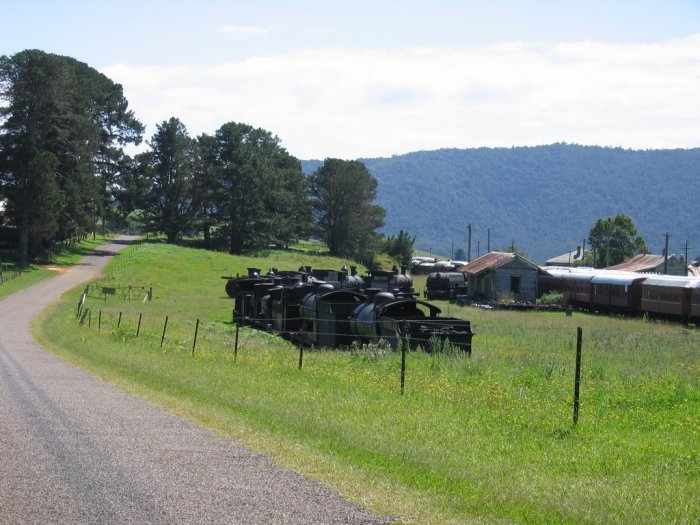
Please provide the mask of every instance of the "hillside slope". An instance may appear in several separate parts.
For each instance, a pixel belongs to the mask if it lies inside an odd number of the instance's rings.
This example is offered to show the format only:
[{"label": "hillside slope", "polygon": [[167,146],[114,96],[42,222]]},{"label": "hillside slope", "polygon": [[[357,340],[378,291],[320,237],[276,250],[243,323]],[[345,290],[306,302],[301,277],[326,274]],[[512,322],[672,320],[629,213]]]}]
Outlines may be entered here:
[{"label": "hillside slope", "polygon": [[[597,218],[623,213],[631,217],[652,251],[658,253],[663,249],[665,232],[671,232],[670,252],[681,254],[688,239],[692,257],[700,250],[700,149],[674,150],[632,150],[563,144],[533,147],[456,149],[417,152],[387,158],[361,159],[379,182],[378,201],[387,211],[385,231],[392,234],[403,228],[416,236],[416,247],[449,256],[453,247],[467,249],[467,224],[473,224],[472,256],[485,253],[487,245],[487,227],[491,229],[491,249],[509,249],[512,243],[538,263],[581,245]],[[308,173],[319,165],[318,161],[306,161],[302,165]]]}]

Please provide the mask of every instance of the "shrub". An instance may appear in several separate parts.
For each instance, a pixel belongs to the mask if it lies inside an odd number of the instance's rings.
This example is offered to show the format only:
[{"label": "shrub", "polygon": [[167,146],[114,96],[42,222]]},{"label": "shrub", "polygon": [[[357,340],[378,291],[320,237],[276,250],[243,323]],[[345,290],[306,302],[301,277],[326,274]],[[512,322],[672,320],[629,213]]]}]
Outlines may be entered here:
[{"label": "shrub", "polygon": [[564,305],[564,297],[562,292],[556,291],[551,291],[544,294],[538,299],[538,303],[544,305]]}]

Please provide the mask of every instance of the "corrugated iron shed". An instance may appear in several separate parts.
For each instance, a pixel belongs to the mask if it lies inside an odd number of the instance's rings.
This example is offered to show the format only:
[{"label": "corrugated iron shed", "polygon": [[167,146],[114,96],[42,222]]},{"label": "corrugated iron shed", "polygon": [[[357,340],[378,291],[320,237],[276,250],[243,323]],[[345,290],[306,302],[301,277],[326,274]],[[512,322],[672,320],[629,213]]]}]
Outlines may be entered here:
[{"label": "corrugated iron shed", "polygon": [[477,275],[486,270],[499,267],[513,260],[517,256],[513,253],[501,252],[491,252],[478,258],[459,269],[458,271],[472,275]]},{"label": "corrugated iron shed", "polygon": [[513,253],[505,252],[491,252],[476,259],[470,263],[458,269],[457,271],[467,273],[471,275],[478,275],[487,270],[491,269],[495,269],[507,264],[513,260],[518,259],[539,272],[543,271],[538,266],[523,257]]},{"label": "corrugated iron shed", "polygon": [[[657,272],[659,267],[663,267],[664,263],[664,255],[639,254],[617,265],[609,266],[607,270],[617,270],[637,272]],[[673,258],[670,255],[669,261]]]}]

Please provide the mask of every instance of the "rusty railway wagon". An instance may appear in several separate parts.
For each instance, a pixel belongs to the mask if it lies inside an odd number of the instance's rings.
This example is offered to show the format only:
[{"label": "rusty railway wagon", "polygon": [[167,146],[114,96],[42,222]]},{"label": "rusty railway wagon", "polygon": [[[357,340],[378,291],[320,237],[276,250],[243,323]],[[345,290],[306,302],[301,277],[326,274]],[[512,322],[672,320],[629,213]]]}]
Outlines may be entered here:
[{"label": "rusty railway wagon", "polygon": [[462,272],[435,272],[430,273],[426,281],[426,288],[424,292],[425,298],[429,300],[440,299],[448,300],[457,298],[459,296],[467,295],[469,282],[467,273]]}]

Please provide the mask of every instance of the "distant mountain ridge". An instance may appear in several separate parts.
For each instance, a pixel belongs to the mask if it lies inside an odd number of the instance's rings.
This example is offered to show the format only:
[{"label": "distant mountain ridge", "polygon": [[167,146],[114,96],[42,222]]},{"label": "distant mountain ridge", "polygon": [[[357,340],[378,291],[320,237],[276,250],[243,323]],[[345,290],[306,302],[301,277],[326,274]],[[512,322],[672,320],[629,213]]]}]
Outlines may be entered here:
[{"label": "distant mountain ridge", "polygon": [[[652,252],[662,253],[665,232],[671,233],[669,252],[684,256],[686,239],[690,247],[690,258],[700,253],[700,148],[665,150],[635,150],[559,143],[545,146],[501,148],[447,149],[417,152],[385,158],[360,159],[379,182],[377,202],[387,210],[385,233],[397,233],[401,228],[416,236],[416,248],[447,256],[459,248],[467,250],[467,225],[472,223],[472,258],[487,252],[487,228],[491,228],[490,249],[509,250],[512,244],[538,263],[581,246],[596,219],[622,213],[631,217]],[[304,172],[311,173],[322,161],[301,161]]]}]

